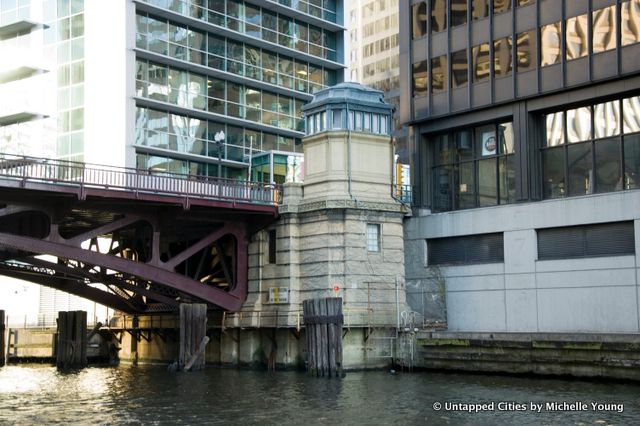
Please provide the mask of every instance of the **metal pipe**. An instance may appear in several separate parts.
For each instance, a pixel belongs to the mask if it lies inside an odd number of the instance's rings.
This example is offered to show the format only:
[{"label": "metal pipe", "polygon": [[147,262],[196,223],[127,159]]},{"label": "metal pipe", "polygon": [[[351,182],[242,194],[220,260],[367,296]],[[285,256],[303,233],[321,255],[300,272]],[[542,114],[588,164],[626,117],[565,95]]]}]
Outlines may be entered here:
[{"label": "metal pipe", "polygon": [[[349,113],[349,105],[347,102],[346,107],[346,114],[347,132],[348,136],[347,141],[347,161],[348,193],[350,198],[354,199],[352,192],[352,187],[351,164],[351,123]],[[355,114],[354,117],[355,120]]]},{"label": "metal pipe", "polygon": [[399,300],[399,278],[397,275],[395,280],[396,300],[396,313],[397,318],[396,335],[396,340],[398,337],[399,333],[400,321]]}]

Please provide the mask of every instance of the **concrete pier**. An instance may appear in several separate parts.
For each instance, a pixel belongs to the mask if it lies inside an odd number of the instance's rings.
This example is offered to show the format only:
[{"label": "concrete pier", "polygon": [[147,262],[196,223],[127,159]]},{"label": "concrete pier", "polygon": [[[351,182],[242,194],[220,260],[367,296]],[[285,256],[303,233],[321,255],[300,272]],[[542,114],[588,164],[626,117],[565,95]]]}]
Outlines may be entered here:
[{"label": "concrete pier", "polygon": [[443,370],[473,371],[477,372],[552,375],[565,375],[579,377],[608,378],[640,381],[640,336],[636,334],[560,333],[475,333],[453,332],[420,332],[412,336],[415,340],[415,367]]}]

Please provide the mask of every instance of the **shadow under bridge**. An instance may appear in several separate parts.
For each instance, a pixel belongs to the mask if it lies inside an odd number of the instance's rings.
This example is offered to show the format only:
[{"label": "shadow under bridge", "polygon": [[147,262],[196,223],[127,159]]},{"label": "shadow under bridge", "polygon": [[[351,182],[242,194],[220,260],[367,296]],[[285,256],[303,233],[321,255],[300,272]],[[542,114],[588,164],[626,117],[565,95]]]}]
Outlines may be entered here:
[{"label": "shadow under bridge", "polygon": [[257,183],[164,173],[158,175],[135,170],[46,159],[0,155],[0,274],[55,288],[131,314],[174,311],[184,302],[204,303],[230,311],[238,311],[247,297],[248,238],[276,220],[280,188]]}]

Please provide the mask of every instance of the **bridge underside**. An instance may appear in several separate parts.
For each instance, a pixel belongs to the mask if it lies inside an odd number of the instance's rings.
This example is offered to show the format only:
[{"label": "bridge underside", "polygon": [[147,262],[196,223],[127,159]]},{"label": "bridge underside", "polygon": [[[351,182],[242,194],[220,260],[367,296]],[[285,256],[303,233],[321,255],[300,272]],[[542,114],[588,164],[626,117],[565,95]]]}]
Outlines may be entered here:
[{"label": "bridge underside", "polygon": [[249,236],[265,227],[275,219],[275,208],[246,208],[230,203],[211,206],[205,204],[169,202],[161,197],[125,198],[121,192],[104,190],[98,195],[86,194],[82,197],[54,189],[47,191],[0,187],[0,274],[59,289],[131,314],[175,311],[180,303],[197,302],[231,311],[239,310],[247,295],[247,248]]}]

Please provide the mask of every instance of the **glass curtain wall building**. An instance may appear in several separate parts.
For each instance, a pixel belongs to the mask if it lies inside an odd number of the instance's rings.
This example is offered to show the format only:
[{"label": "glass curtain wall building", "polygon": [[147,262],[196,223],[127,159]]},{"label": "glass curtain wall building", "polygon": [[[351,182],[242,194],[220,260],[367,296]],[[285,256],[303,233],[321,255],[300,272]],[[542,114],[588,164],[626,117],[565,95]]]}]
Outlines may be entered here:
[{"label": "glass curtain wall building", "polygon": [[343,49],[342,2],[331,0],[297,1],[199,1],[142,0],[135,3],[135,94],[136,106],[135,131],[136,167],[142,169],[188,173],[202,175],[216,175],[219,169],[226,178],[246,178],[250,158],[259,152],[273,150],[288,152],[301,152],[300,139],[304,133],[301,107],[319,90],[343,80]]},{"label": "glass curtain wall building", "polygon": [[[17,47],[28,45],[48,66],[40,65],[29,74],[12,79],[13,86],[33,85],[32,80],[41,74],[48,75],[40,90],[27,97],[31,104],[21,107],[20,124],[15,119],[15,111],[2,112],[8,118],[0,121],[1,142],[16,151],[34,155],[127,166],[157,172],[174,172],[201,175],[246,178],[251,156],[262,151],[300,152],[300,139],[304,134],[301,107],[319,90],[344,80],[343,2],[339,0],[280,1],[260,0],[128,0],[116,3],[81,0],[3,0],[0,4],[0,43]],[[37,137],[38,142],[27,142],[25,127],[48,129],[48,137]],[[21,88],[8,87],[7,92],[23,93]],[[24,123],[39,117],[43,123]],[[35,146],[31,149],[16,149],[30,144]],[[16,64],[15,69],[24,69],[24,64]]]}]

